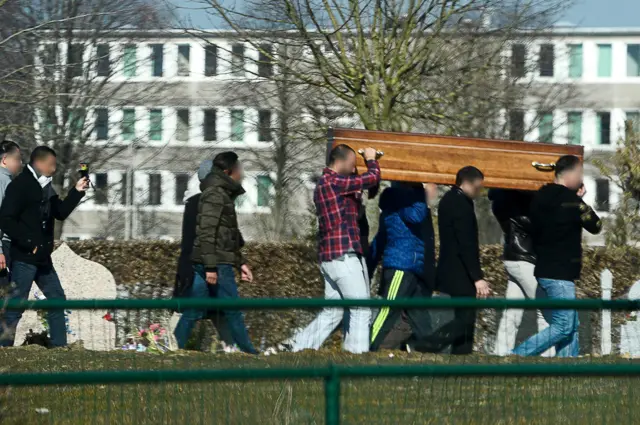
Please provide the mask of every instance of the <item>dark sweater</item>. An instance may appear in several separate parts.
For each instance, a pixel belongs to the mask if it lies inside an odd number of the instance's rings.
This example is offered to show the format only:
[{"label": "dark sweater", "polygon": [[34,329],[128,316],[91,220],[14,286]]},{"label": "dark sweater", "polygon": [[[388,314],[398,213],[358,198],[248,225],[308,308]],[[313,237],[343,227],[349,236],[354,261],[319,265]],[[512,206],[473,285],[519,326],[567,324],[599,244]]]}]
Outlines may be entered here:
[{"label": "dark sweater", "polygon": [[534,251],[537,257],[535,272],[535,277],[571,281],[577,280],[580,276],[582,261],[582,228],[593,234],[599,233],[601,229],[601,221],[594,211],[572,190],[564,186],[556,184],[546,184],[535,194],[530,209]]}]

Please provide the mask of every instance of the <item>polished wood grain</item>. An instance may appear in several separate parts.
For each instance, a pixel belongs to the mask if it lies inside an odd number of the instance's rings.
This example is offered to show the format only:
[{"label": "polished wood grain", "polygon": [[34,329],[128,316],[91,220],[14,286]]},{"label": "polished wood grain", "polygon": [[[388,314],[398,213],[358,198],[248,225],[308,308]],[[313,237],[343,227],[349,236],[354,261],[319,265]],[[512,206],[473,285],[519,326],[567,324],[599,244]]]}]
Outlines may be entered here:
[{"label": "polished wood grain", "polygon": [[[339,144],[345,144],[357,151],[366,147],[372,147],[385,153],[380,160],[383,180],[396,181],[427,182],[439,184],[454,184],[457,170],[469,164],[480,169],[485,175],[485,183],[486,187],[534,190],[554,179],[553,167],[534,167],[533,163],[544,164],[554,164],[559,157],[569,154],[583,158],[583,150],[581,146],[457,137],[410,133],[399,133],[337,128],[329,131],[328,150]],[[360,171],[365,166],[362,159],[358,154],[358,166]]]}]

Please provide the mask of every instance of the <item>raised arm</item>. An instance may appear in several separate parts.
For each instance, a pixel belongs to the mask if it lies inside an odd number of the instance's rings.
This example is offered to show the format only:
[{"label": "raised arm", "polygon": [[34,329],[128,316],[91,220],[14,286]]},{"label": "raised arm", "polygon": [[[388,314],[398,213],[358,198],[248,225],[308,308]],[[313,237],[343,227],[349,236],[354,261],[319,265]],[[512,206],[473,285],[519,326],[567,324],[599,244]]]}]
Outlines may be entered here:
[{"label": "raised arm", "polygon": [[343,194],[357,193],[374,187],[380,183],[380,170],[378,161],[374,160],[371,160],[366,162],[368,171],[360,175],[355,175],[347,176],[337,175],[333,181],[334,190],[338,193]]},{"label": "raised arm", "polygon": [[73,211],[78,205],[82,199],[86,192],[80,192],[74,186],[69,192],[67,197],[62,201],[56,193],[50,200],[51,202],[52,214],[55,219],[62,221],[66,219]]}]

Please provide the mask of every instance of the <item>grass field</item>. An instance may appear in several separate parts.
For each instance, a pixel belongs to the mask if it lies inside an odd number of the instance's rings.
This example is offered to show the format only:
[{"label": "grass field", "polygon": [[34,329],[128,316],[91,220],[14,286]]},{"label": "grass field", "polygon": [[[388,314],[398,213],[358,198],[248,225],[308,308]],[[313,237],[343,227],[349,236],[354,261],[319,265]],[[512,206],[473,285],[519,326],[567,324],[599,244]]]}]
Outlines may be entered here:
[{"label": "grass field", "polygon": [[[460,377],[424,378],[342,378],[341,395],[341,424],[631,424],[640,423],[640,379],[629,377],[616,378],[508,377]],[[324,381],[309,379],[285,381],[232,382],[22,387],[0,390],[1,424],[175,424],[324,424]],[[179,352],[163,355],[115,351],[106,353],[74,349],[47,350],[39,346],[0,350],[0,367],[3,372],[51,372],[105,370],[146,370],[296,367],[326,364],[330,361],[347,365],[428,363],[433,364],[526,362],[522,359],[506,359],[482,356],[454,357],[437,355],[394,353],[393,359],[386,353],[357,356],[326,352],[254,357],[243,355],[220,355],[190,352]],[[582,358],[578,362],[627,363],[631,360],[608,358]],[[548,359],[535,359],[534,362],[548,362]]]}]

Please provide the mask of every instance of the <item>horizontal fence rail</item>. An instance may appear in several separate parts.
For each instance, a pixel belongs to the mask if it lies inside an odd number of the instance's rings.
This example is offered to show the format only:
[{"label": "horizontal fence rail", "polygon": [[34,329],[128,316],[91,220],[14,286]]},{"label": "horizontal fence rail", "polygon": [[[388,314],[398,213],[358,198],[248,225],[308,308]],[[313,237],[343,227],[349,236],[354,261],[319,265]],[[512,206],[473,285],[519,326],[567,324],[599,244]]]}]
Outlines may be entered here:
[{"label": "horizontal fence rail", "polygon": [[285,298],[258,298],[218,299],[212,298],[186,299],[120,299],[54,300],[8,300],[0,308],[11,310],[22,309],[47,310],[56,309],[84,310],[101,309],[130,309],[134,310],[145,309],[173,309],[179,311],[186,309],[237,309],[250,310],[273,309],[320,308],[374,307],[442,309],[448,308],[497,309],[515,308],[520,309],[554,309],[631,311],[640,310],[640,300],[614,300],[592,299],[559,300],[555,299],[506,299],[502,298],[488,299],[462,298],[413,298],[389,300],[385,299],[365,299],[351,300],[347,299],[331,300],[320,298],[307,299]]},{"label": "horizontal fence rail", "polygon": [[[315,365],[304,364],[261,366],[255,363],[237,367],[223,367],[201,364],[194,368],[189,367],[155,370],[151,367],[140,370],[128,370],[120,364],[113,370],[100,369],[81,371],[77,370],[44,372],[40,370],[15,372],[10,369],[0,372],[0,387],[18,387],[25,391],[31,388],[64,386],[81,391],[98,385],[120,385],[121,399],[125,400],[123,385],[174,384],[187,383],[191,386],[208,383],[219,385],[241,382],[263,386],[265,381],[297,382],[301,386],[309,385],[307,380],[322,382],[323,395],[319,395],[320,400],[324,399],[324,424],[338,425],[346,414],[345,390],[354,391],[352,379],[360,383],[372,378],[380,378],[392,381],[398,378],[465,378],[483,380],[499,377],[513,378],[578,379],[616,378],[615,383],[633,378],[640,378],[640,362],[630,361],[622,363],[571,363],[564,361],[553,363],[522,363],[506,362],[502,364],[444,363],[429,360],[418,364],[344,364],[331,360]],[[172,310],[201,309],[276,310],[363,307],[378,308],[386,307],[408,309],[544,309],[640,311],[640,300],[579,299],[575,300],[521,299],[430,298],[347,300],[272,298],[217,299],[213,298],[186,299],[97,299],[75,300],[5,300],[0,309],[55,310]],[[201,423],[214,419],[202,413]],[[403,391],[416,391],[410,384]],[[512,384],[504,383],[507,392]],[[92,412],[94,420],[100,413]]]},{"label": "horizontal fence rail", "polygon": [[24,386],[37,385],[49,385],[120,384],[142,383],[224,381],[228,381],[284,379],[288,380],[297,379],[330,378],[335,375],[345,378],[398,377],[475,376],[502,376],[525,377],[552,376],[640,376],[640,363],[615,365],[607,364],[524,364],[478,365],[469,364],[455,365],[425,365],[385,366],[347,366],[331,364],[325,367],[275,368],[256,368],[217,370],[175,370],[153,371],[124,371],[0,374],[0,385]]}]

